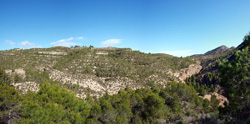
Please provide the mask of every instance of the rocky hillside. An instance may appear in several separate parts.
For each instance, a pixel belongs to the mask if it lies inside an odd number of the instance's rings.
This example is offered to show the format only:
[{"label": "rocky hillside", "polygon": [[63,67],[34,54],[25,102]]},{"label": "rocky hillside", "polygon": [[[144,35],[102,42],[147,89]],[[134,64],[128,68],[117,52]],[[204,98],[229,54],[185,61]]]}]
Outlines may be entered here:
[{"label": "rocky hillside", "polygon": [[64,47],[53,47],[51,48],[47,48],[19,49],[15,49],[3,51],[0,51],[0,68],[4,70],[12,79],[13,85],[23,93],[27,92],[28,90],[37,91],[39,87],[44,81],[56,83],[71,90],[76,91],[78,97],[85,97],[88,92],[93,96],[98,97],[102,96],[106,92],[112,94],[116,94],[121,89],[128,87],[135,89],[151,86],[155,84],[163,84],[169,81],[183,81],[188,77],[199,72],[201,69],[200,63],[194,58],[190,57],[184,58],[180,58],[165,54],[148,54],[137,51],[134,51],[128,48],[115,48],[111,47],[105,48],[81,47],[70,48]]},{"label": "rocky hillside", "polygon": [[218,94],[223,95],[230,101],[223,104],[227,106],[225,108],[220,110],[221,117],[226,119],[226,123],[249,123],[250,117],[250,88],[250,72],[249,74],[250,66],[249,58],[250,52],[250,34],[245,36],[245,37],[243,42],[236,48],[233,51],[211,59],[203,59],[201,64],[203,68],[199,73],[190,77],[186,79],[187,84],[194,87],[198,91],[200,95],[206,98],[210,96],[204,94],[213,94],[218,96]]},{"label": "rocky hillside", "polygon": [[[250,61],[250,35],[247,35],[242,44],[230,52],[220,54],[217,48],[217,54],[198,57],[192,57],[180,58],[164,54],[148,54],[126,48],[114,48],[110,47],[106,48],[80,47],[71,48],[63,47],[56,47],[44,49],[16,49],[5,51],[0,51],[0,96],[1,102],[0,123],[5,122],[42,123],[56,122],[62,122],[66,121],[69,123],[83,122],[94,123],[199,123],[249,123],[250,103]],[[174,81],[184,82],[186,83],[178,83]],[[93,100],[91,96],[97,99]]]}]

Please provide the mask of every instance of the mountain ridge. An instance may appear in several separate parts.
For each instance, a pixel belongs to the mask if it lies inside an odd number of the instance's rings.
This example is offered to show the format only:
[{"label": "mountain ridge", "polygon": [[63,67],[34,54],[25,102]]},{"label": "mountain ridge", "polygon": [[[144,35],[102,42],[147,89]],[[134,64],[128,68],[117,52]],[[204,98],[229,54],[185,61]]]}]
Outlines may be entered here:
[{"label": "mountain ridge", "polygon": [[224,54],[226,54],[233,51],[235,48],[236,47],[232,47],[228,48],[227,46],[223,45],[220,46],[206,52],[203,54],[195,54],[190,56],[194,57],[198,57],[211,56],[216,56]]},{"label": "mountain ridge", "polygon": [[[122,48],[108,47],[104,48],[84,47],[66,48],[68,47],[53,47],[51,48],[16,49],[4,51],[0,51],[0,67],[5,70],[6,73],[10,75],[13,81],[13,85],[18,89],[27,92],[27,87],[34,87],[29,89],[35,91],[36,91],[43,81],[50,80],[57,82],[61,82],[61,85],[77,92],[77,96],[82,97],[86,97],[86,93],[90,93],[92,96],[101,97],[106,91],[111,94],[115,94],[120,90],[126,87],[129,87],[133,89],[148,87],[154,84],[164,84],[164,82],[175,81],[180,81],[184,82],[185,78],[199,72],[201,67],[194,58],[187,57],[185,58],[180,58],[165,54],[148,54],[138,51],[134,51],[129,48]],[[15,82],[15,77],[17,78]]]}]

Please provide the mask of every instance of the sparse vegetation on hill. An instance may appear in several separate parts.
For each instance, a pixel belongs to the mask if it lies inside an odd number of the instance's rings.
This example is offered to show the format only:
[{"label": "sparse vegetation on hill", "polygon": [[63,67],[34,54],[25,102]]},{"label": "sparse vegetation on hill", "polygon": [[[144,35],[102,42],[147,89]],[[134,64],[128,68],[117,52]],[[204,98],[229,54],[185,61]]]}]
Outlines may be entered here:
[{"label": "sparse vegetation on hill", "polygon": [[[244,123],[250,123],[250,72],[249,34],[244,39],[243,43],[233,51],[218,56],[216,55],[211,58],[179,58],[163,54],[146,54],[126,48],[122,49],[118,48],[104,48],[82,47],[76,46],[71,48],[59,47],[44,49],[33,49],[25,50],[17,49],[6,51],[0,51],[1,58],[0,65],[3,70],[0,70],[0,123],[86,123],[90,124],[101,123],[132,123],[136,124],[145,123]],[[201,60],[202,70],[199,65],[194,66],[197,60]],[[179,81],[184,77],[186,83],[174,82]],[[193,67],[197,69],[193,71],[188,70]],[[190,73],[195,74],[189,78]],[[189,74],[183,75],[184,72]]]},{"label": "sparse vegetation on hill", "polygon": [[[112,94],[116,93],[120,90],[128,86],[134,89],[143,87],[147,87],[152,85],[161,83],[163,84],[169,81],[180,81],[179,77],[173,75],[176,73],[180,76],[180,70],[196,63],[192,58],[180,58],[164,54],[148,54],[137,51],[133,51],[128,48],[114,48],[110,47],[104,48],[82,47],[78,47],[69,48],[65,47],[55,47],[43,49],[39,48],[33,49],[15,49],[7,51],[0,51],[0,68],[4,69],[11,77],[14,83],[34,82],[40,85],[45,81],[55,81],[62,82],[61,86],[67,86],[68,89],[78,91],[78,97],[86,97],[85,94],[90,92],[92,96],[96,96],[98,97],[102,95],[107,91]],[[19,83],[14,86],[20,86]]]}]

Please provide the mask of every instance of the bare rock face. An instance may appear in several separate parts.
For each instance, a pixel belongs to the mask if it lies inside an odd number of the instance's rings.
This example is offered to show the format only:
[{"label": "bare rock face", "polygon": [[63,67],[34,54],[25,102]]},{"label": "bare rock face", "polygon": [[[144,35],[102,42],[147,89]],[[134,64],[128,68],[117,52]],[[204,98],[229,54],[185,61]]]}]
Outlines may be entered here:
[{"label": "bare rock face", "polygon": [[20,68],[13,70],[10,69],[6,69],[5,72],[7,74],[11,77],[15,77],[13,76],[17,75],[23,79],[26,77],[26,73],[24,69]]},{"label": "bare rock face", "polygon": [[195,74],[199,73],[202,68],[203,67],[199,64],[193,64],[189,65],[189,67],[184,69],[182,69],[180,71],[180,76],[179,78],[183,83],[185,79]]},{"label": "bare rock face", "polygon": [[98,55],[108,55],[108,52],[104,52],[100,51],[95,53]]},{"label": "bare rock face", "polygon": [[89,79],[85,79],[79,78],[81,76],[74,75],[70,75],[66,73],[56,70],[52,70],[49,75],[51,79],[58,81],[62,81],[60,82],[65,83],[75,84],[81,86],[85,88],[89,88],[95,91],[98,91],[99,92],[104,90],[104,87],[97,82],[97,81],[90,78]]},{"label": "bare rock face", "polygon": [[[70,75],[64,72],[57,70],[51,70],[49,74],[50,78],[50,79],[62,82],[64,85],[65,83],[78,85],[83,88],[88,89],[92,91],[94,91],[89,94],[97,98],[101,96],[107,92],[112,95],[113,94],[117,94],[119,90],[126,88],[128,86],[132,89],[137,89],[143,87],[141,86],[137,86],[133,80],[122,78],[117,77],[116,79],[110,80],[105,80],[105,78],[89,77],[85,75],[77,74],[79,75]],[[78,92],[76,96],[81,98],[85,98],[86,96],[86,92],[83,91],[81,92],[82,91]]]},{"label": "bare rock face", "polygon": [[41,51],[37,53],[42,54],[55,55],[67,55],[67,53],[66,52],[62,52],[52,51]]},{"label": "bare rock face", "polygon": [[226,97],[215,92],[214,93],[207,95],[204,96],[203,99],[208,99],[210,101],[211,100],[211,96],[214,95],[216,96],[216,100],[217,99],[220,101],[219,106],[224,107],[225,107],[224,104],[225,101],[228,105],[229,103],[229,102],[227,98]]},{"label": "bare rock face", "polygon": [[27,93],[28,90],[37,92],[39,90],[40,86],[40,85],[34,82],[24,82],[20,83],[16,83],[12,85],[16,88],[15,89],[21,90],[19,91],[22,91],[22,93]]},{"label": "bare rock face", "polygon": [[5,72],[7,74],[10,76],[12,75],[12,70],[10,69],[6,69]]},{"label": "bare rock face", "polygon": [[182,69],[179,71],[173,73],[171,70],[167,72],[168,74],[177,78],[178,80],[175,81],[179,82],[177,81],[185,82],[184,80],[189,77],[198,73],[201,71],[202,67],[198,61],[196,64],[192,64],[188,66],[190,67]]},{"label": "bare rock face", "polygon": [[26,75],[25,74],[25,70],[21,68],[17,68],[19,69],[15,69],[15,74],[16,74],[22,78],[23,79],[24,79]]}]

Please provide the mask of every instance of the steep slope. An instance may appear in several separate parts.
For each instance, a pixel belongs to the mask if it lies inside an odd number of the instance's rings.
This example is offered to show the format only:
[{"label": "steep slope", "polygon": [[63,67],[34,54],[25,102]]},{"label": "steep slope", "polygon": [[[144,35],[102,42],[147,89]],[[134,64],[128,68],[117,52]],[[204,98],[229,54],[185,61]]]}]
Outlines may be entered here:
[{"label": "steep slope", "polygon": [[250,35],[247,35],[244,39],[243,43],[241,44],[232,52],[219,57],[204,61],[203,62],[203,68],[200,73],[187,79],[186,82],[190,85],[194,87],[201,95],[210,94],[214,92],[225,95],[229,101],[229,104],[225,104],[226,108],[220,109],[220,115],[226,122],[231,123],[249,123],[250,121],[250,92],[250,76],[249,74],[250,66],[249,62],[250,58],[249,59],[250,54],[249,50],[250,46]]},{"label": "steep slope", "polygon": [[[105,48],[81,47],[70,48],[64,47],[54,47],[43,49],[39,48],[26,50],[20,49],[16,49],[5,51],[0,51],[0,68],[4,69],[6,73],[11,76],[15,87],[21,91],[25,92],[29,89],[34,91],[38,90],[40,85],[45,81],[47,81],[59,84],[77,92],[79,97],[85,97],[87,92],[94,96],[98,97],[102,95],[106,92],[113,94],[117,93],[121,89],[128,87],[135,89],[150,86],[154,84],[163,84],[169,81],[182,81],[193,74],[198,72],[201,68],[195,59],[189,57],[185,58],[179,58],[165,54],[147,54],[137,51],[133,51],[128,48],[115,48],[111,47]],[[192,67],[196,67],[196,69],[192,69]]]},{"label": "steep slope", "polygon": [[222,61],[219,65],[219,70],[221,78],[220,85],[224,87],[225,87],[227,97],[231,100],[230,104],[224,109],[221,110],[221,112],[224,116],[226,118],[231,117],[231,118],[230,122],[239,123],[250,123],[250,72],[249,74],[250,66],[250,35],[247,35],[244,39],[243,43],[237,47],[239,50],[235,52],[236,53],[227,60]]}]

